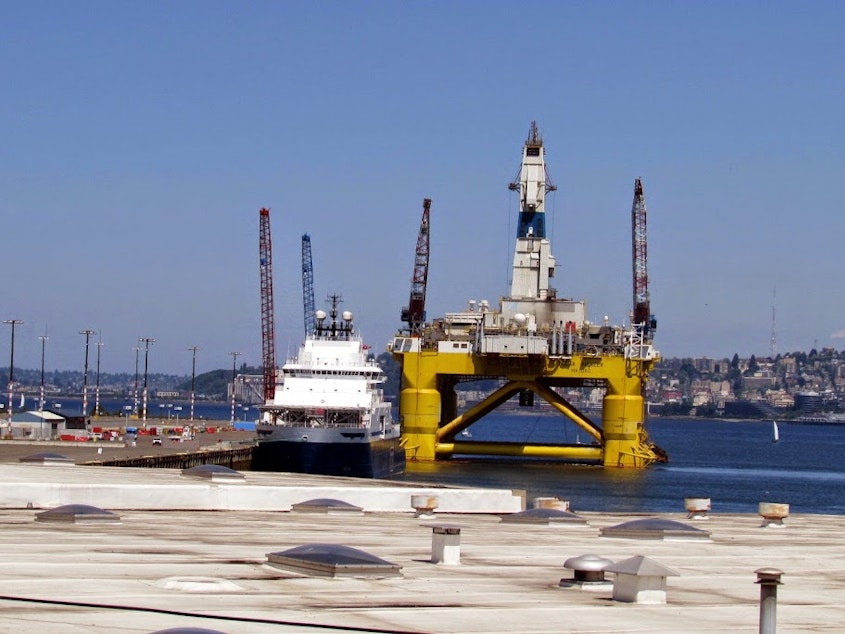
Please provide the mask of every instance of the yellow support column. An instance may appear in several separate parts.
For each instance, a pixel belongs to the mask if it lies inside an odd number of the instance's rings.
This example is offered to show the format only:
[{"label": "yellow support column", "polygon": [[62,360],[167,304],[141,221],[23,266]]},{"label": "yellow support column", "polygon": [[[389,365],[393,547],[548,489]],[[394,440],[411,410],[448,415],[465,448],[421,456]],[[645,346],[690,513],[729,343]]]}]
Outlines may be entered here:
[{"label": "yellow support column", "polygon": [[647,436],[644,432],[645,408],[642,393],[642,381],[638,375],[629,375],[621,378],[617,377],[608,381],[602,411],[604,445],[604,467],[629,467],[642,468],[647,466],[657,458],[647,440]]},{"label": "yellow support column", "polygon": [[409,353],[403,355],[402,372],[402,386],[399,409],[403,440],[407,460],[434,461],[436,457],[435,447],[437,430],[441,416],[441,396],[436,384],[436,374],[432,372],[423,372],[421,367],[424,362],[423,353],[415,354]]}]

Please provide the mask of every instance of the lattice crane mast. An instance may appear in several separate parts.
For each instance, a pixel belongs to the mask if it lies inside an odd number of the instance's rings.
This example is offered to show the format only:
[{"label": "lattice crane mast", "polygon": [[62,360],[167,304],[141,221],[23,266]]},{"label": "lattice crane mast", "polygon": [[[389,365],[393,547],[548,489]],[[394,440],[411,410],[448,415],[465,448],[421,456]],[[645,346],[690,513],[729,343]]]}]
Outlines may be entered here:
[{"label": "lattice crane mast", "polygon": [[649,341],[653,338],[656,322],[651,312],[648,285],[647,260],[647,213],[641,178],[635,180],[634,196],[632,208],[633,281],[633,312],[632,323],[637,327],[641,328],[645,339]]},{"label": "lattice crane mast", "polygon": [[408,307],[402,309],[401,319],[408,324],[408,329],[411,334],[421,334],[425,319],[425,307],[427,280],[429,264],[430,244],[430,209],[431,199],[425,198],[423,204],[423,210],[416,248],[414,270]]},{"label": "lattice crane mast", "polygon": [[303,234],[302,239],[302,279],[305,335],[308,336],[314,334],[316,326],[313,264],[312,260],[311,241],[309,234]]},{"label": "lattice crane mast", "polygon": [[263,395],[265,402],[272,401],[275,393],[276,375],[274,324],[273,284],[272,269],[272,249],[270,225],[270,210],[266,208],[261,208],[259,214],[260,225],[259,230],[259,252],[262,338],[263,388]]}]

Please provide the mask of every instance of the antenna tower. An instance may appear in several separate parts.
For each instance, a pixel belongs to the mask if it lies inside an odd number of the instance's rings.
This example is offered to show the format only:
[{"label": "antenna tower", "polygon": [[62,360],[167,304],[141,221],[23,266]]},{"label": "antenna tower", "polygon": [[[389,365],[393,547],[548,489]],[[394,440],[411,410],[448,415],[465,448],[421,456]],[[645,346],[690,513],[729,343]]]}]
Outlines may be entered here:
[{"label": "antenna tower", "polygon": [[308,234],[302,235],[302,281],[304,313],[304,324],[306,337],[313,334],[316,328],[313,267],[311,245],[311,240]]},{"label": "antenna tower", "polygon": [[272,249],[270,225],[270,210],[266,208],[261,208],[259,214],[260,222],[259,243],[261,313],[263,379],[264,377],[263,394],[265,402],[273,399],[275,393],[276,373],[274,331],[274,313],[272,263]]},{"label": "antenna tower", "polygon": [[775,304],[776,306],[776,288],[773,288],[772,316],[771,323],[771,327],[770,350],[771,359],[774,360],[777,354],[776,335]]}]

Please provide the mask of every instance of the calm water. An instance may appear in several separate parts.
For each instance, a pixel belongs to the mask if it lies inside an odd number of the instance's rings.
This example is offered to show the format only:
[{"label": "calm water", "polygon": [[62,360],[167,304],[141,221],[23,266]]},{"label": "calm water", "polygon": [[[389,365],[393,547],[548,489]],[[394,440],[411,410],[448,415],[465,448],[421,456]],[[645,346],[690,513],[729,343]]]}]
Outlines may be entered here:
[{"label": "calm water", "polygon": [[[433,463],[409,463],[408,472],[393,479],[436,483],[518,489],[526,490],[529,501],[533,497],[555,496],[570,500],[574,510],[624,512],[682,512],[684,497],[710,497],[714,511],[756,513],[759,501],[786,502],[795,513],[845,514],[845,427],[780,424],[780,441],[774,444],[771,421],[735,422],[697,420],[652,419],[647,426],[652,439],[667,451],[671,461],[642,470],[568,466],[547,462],[522,462],[503,460],[457,460]],[[589,442],[589,437],[559,416],[491,414],[472,426],[472,440],[498,440],[542,442]],[[189,403],[152,401],[147,408],[150,425],[170,414],[171,423],[188,418]],[[194,416],[210,420],[230,420],[230,405],[222,403],[196,403]],[[257,409],[236,407],[237,421],[256,419]],[[132,401],[106,401],[101,404],[111,411],[119,411]],[[60,399],[64,409],[81,409],[80,399]]]},{"label": "calm water", "polygon": [[[509,461],[454,461],[431,464],[411,463],[407,473],[397,479],[438,483],[525,489],[528,497],[556,496],[570,500],[573,510],[621,512],[682,512],[684,497],[710,497],[714,512],[756,512],[760,501],[789,503],[793,513],[845,514],[845,427],[780,424],[780,441],[773,444],[772,422],[727,422],[721,421],[654,419],[647,424],[652,439],[669,453],[670,462],[642,470],[565,466],[546,462],[532,463]],[[472,441],[486,439],[575,442],[573,427],[556,417],[496,414],[481,420],[472,427]],[[588,442],[584,432],[580,440]]]}]

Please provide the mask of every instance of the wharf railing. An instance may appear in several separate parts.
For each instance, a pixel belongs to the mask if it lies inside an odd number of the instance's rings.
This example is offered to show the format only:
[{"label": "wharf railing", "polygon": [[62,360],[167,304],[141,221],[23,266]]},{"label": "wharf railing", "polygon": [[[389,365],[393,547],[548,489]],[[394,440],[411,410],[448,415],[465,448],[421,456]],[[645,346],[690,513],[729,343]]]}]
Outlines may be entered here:
[{"label": "wharf railing", "polygon": [[91,466],[106,466],[152,468],[183,469],[208,464],[225,466],[232,469],[249,469],[251,464],[254,446],[238,448],[207,450],[150,456],[143,456],[110,460],[99,460],[80,463]]}]

